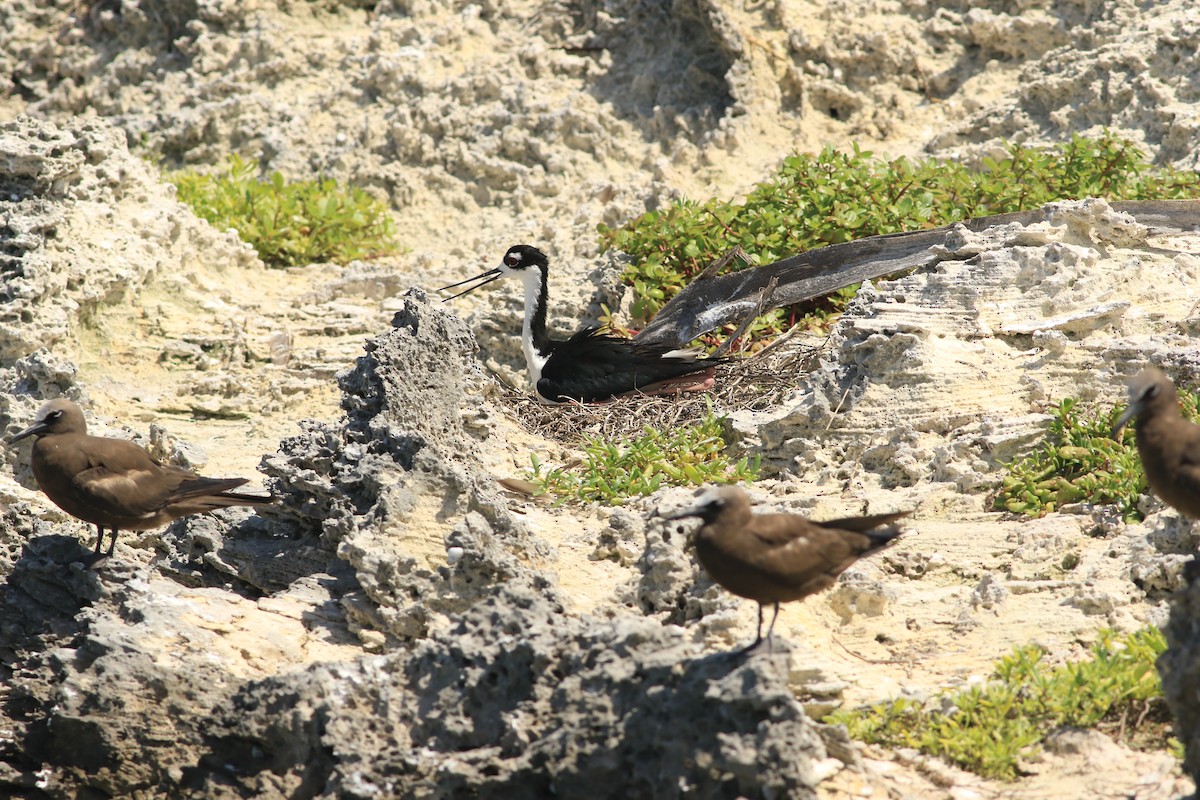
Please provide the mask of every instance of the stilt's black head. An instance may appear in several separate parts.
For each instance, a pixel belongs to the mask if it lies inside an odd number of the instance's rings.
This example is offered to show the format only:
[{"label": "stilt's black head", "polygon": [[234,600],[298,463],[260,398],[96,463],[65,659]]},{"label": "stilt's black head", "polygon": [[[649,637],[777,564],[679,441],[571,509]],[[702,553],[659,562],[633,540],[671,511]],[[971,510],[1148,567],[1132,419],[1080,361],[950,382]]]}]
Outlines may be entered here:
[{"label": "stilt's black head", "polygon": [[473,285],[449,297],[445,298],[443,302],[459,297],[496,280],[525,273],[530,267],[540,269],[544,277],[548,264],[548,259],[540,250],[529,245],[518,245],[510,248],[506,253],[500,266],[465,280],[442,287],[439,292],[474,282]]},{"label": "stilt's black head", "polygon": [[548,266],[548,259],[542,251],[532,246],[523,244],[511,247],[506,253],[503,259],[501,271],[506,269],[517,272],[533,267],[544,269]]}]

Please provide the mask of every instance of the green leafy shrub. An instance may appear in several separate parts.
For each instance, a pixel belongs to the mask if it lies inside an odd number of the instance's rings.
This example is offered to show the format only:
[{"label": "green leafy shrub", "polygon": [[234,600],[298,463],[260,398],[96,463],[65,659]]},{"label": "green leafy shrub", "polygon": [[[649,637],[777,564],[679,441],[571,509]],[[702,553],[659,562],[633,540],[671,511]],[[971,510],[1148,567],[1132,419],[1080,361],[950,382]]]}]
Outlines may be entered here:
[{"label": "green leafy shrub", "polygon": [[758,476],[759,460],[742,458],[732,463],[725,454],[726,442],[723,436],[723,418],[710,413],[696,423],[665,432],[647,427],[642,435],[630,441],[616,442],[591,435],[583,441],[584,459],[578,467],[561,467],[547,470],[535,454],[531,455],[532,467],[529,479],[545,491],[566,499],[618,505],[631,496],[648,495],[661,487],[752,481]]},{"label": "green leafy shrub", "polygon": [[[702,268],[737,244],[743,246],[755,264],[765,264],[824,245],[880,234],[934,227],[969,218],[1035,208],[1049,201],[1094,196],[1115,199],[1161,199],[1194,197],[1200,194],[1200,174],[1152,165],[1137,146],[1108,132],[1095,140],[1075,135],[1070,142],[1048,149],[1009,144],[1003,157],[983,160],[982,169],[970,169],[960,163],[940,158],[881,160],[855,147],[849,154],[826,147],[819,155],[797,154],[786,158],[776,175],[753,189],[742,203],[682,200],[641,216],[621,228],[598,227],[602,249],[618,248],[634,257],[623,278],[633,287],[632,313],[637,324],[648,320]],[[840,311],[853,294],[851,290],[830,301],[804,304],[776,317],[779,324],[808,316],[817,324]]]},{"label": "green leafy shrub", "polygon": [[[1132,742],[1170,748],[1167,720],[1155,660],[1167,647],[1162,632],[1153,627],[1118,637],[1110,631],[1103,631],[1088,660],[1055,668],[1043,664],[1044,651],[1036,645],[1020,646],[996,665],[993,682],[922,702],[904,698],[860,709],[835,711],[824,721],[845,725],[853,738],[888,746],[911,747],[946,759],[986,777],[1010,779],[1017,777],[1019,756],[1059,727],[1112,727]],[[1156,726],[1152,736],[1139,735],[1134,729],[1146,723]]]},{"label": "green leafy shrub", "polygon": [[233,228],[243,240],[251,244],[265,263],[274,266],[291,266],[323,261],[347,262],[354,259],[371,257],[395,251],[395,227],[387,206],[358,188],[340,189],[332,178],[287,182],[279,172],[273,172],[266,181],[257,178],[258,164],[234,155],[229,158],[227,170],[221,174],[204,174],[189,170],[169,174],[168,178],[177,188],[177,198],[193,208],[196,214],[220,229]]},{"label": "green leafy shrub", "polygon": [[[1147,485],[1134,440],[1134,423],[1123,428],[1119,442],[1110,438],[1111,429],[1125,408],[1120,404],[1108,411],[1081,408],[1077,399],[1067,397],[1056,407],[1045,439],[1029,454],[1007,465],[1009,471],[993,504],[993,508],[1035,517],[1050,513],[1064,504],[1086,500],[1094,504],[1117,505],[1125,521],[1140,521],[1143,515],[1138,509],[1139,497],[1147,491]],[[1179,394],[1182,413],[1189,419],[1200,422],[1200,395],[1181,388]]]}]

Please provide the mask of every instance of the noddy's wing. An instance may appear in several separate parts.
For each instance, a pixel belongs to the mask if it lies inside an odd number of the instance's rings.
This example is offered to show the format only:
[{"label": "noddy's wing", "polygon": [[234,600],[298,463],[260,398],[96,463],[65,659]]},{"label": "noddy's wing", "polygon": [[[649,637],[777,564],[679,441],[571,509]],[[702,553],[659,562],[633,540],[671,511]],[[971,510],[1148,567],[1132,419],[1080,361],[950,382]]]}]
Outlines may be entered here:
[{"label": "noddy's wing", "polygon": [[264,498],[232,493],[228,491],[248,483],[248,479],[241,478],[221,479],[215,479],[196,477],[182,482],[168,499],[173,503],[200,498],[210,498],[219,505],[229,505],[229,503],[218,503],[222,496],[231,501],[260,500]]},{"label": "noddy's wing", "polygon": [[164,511],[176,518],[192,514],[209,512],[221,508],[233,506],[265,506],[275,502],[279,499],[272,495],[251,495],[229,491],[248,482],[248,479],[218,479],[196,478],[183,482],[173,495]]},{"label": "noddy's wing", "polygon": [[199,478],[194,472],[171,465],[165,465],[152,458],[145,449],[131,442],[100,437],[84,436],[69,443],[75,458],[79,458],[72,480],[76,496],[100,512],[117,517],[138,517],[156,513],[177,499],[239,486],[246,481],[237,478],[233,483]]},{"label": "noddy's wing", "polygon": [[746,531],[762,542],[775,547],[783,546],[797,540],[807,540],[811,534],[822,531],[818,524],[797,514],[767,513],[753,515]]},{"label": "noddy's wing", "polygon": [[902,532],[899,527],[891,523],[912,513],[911,511],[903,511],[826,521],[819,524],[826,529],[848,537],[865,538],[869,541],[869,545],[862,549],[857,550],[855,554],[842,568],[848,567],[855,559],[868,555],[890,545]]},{"label": "noddy's wing", "polygon": [[134,468],[114,469],[102,464],[78,473],[72,481],[79,497],[83,498],[98,511],[117,517],[137,517],[155,513],[174,500],[180,485],[195,478],[194,473],[174,467],[158,465],[147,457],[149,464]]},{"label": "noddy's wing", "polygon": [[806,592],[815,592],[831,586],[839,575],[859,558],[883,547],[901,533],[896,527],[883,527],[911,512],[896,512],[819,523],[791,514],[772,514],[756,516],[751,526],[754,534],[761,539],[776,543],[760,557],[769,561],[772,569],[795,585],[803,585]]},{"label": "noddy's wing", "polygon": [[764,514],[754,516],[746,530],[767,546],[760,549],[756,559],[771,571],[787,577],[788,582],[801,583],[825,575],[835,577],[857,558],[858,554],[869,548],[870,540],[866,535],[831,530],[798,515],[790,514]]},{"label": "noddy's wing", "polygon": [[1200,430],[1190,424],[1185,430],[1186,437],[1183,443],[1179,466],[1175,473],[1175,479],[1182,489],[1200,498]]}]

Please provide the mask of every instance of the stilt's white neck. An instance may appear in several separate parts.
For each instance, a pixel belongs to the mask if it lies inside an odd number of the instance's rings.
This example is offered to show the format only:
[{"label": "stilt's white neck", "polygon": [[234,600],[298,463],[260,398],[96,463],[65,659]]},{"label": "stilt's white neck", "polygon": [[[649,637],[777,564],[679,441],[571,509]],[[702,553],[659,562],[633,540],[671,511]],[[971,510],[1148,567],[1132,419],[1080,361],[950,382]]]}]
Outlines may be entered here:
[{"label": "stilt's white neck", "polygon": [[540,270],[533,268],[521,271],[520,277],[524,286],[525,301],[522,335],[522,345],[531,382],[535,389],[541,377],[542,369],[550,355],[548,348],[545,353],[540,350],[535,339],[544,339],[546,310],[538,305],[546,302],[546,294],[542,285],[543,276]]}]

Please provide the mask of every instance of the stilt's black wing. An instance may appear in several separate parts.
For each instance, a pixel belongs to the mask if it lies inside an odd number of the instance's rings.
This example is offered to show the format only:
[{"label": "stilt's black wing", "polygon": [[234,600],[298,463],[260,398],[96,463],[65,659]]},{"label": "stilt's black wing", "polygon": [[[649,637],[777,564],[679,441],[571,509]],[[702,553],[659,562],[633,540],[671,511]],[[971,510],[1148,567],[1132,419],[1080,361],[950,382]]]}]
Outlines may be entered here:
[{"label": "stilt's black wing", "polygon": [[574,400],[584,402],[601,401],[664,380],[703,371],[724,362],[728,359],[701,359],[680,355],[666,356],[673,349],[668,345],[650,345],[600,332],[598,328],[584,328],[566,341],[557,344],[552,355],[543,367],[537,390],[544,397],[553,401]]}]

